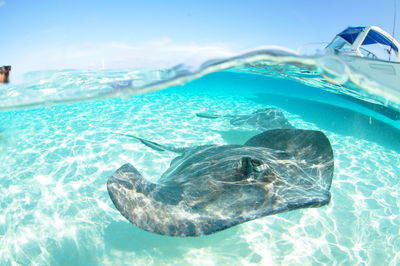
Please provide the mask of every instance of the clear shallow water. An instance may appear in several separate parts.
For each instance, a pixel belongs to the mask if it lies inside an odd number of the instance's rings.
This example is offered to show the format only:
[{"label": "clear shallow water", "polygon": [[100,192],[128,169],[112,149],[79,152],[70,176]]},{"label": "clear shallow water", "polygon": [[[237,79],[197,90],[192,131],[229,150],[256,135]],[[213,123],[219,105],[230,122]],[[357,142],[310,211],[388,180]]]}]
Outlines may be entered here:
[{"label": "clear shallow water", "polygon": [[[399,186],[400,148],[399,121],[392,119],[396,113],[358,101],[369,94],[354,98],[339,93],[341,87],[325,84],[315,75],[302,77],[310,86],[298,82],[299,68],[289,77],[277,78],[277,69],[262,75],[254,75],[249,67],[244,74],[239,68],[232,72],[217,72],[170,89],[122,99],[113,99],[14,111],[0,112],[0,210],[0,262],[5,265],[94,265],[187,264],[196,265],[229,263],[234,265],[249,264],[342,264],[395,265],[399,264],[400,236],[400,190]],[[129,162],[136,166],[146,178],[156,181],[175,156],[171,153],[158,153],[132,139],[114,135],[109,131],[116,131],[133,134],[165,144],[180,146],[211,144],[242,143],[258,132],[251,128],[231,126],[228,119],[207,120],[195,116],[199,112],[211,112],[235,114],[247,114],[264,107],[276,107],[282,110],[292,125],[298,128],[323,130],[331,142],[335,158],[335,171],[331,190],[332,200],[328,206],[315,209],[304,209],[258,219],[209,236],[194,238],[175,238],[160,236],[143,231],[130,224],[113,206],[106,189],[107,178],[122,164]],[[84,75],[96,82],[105,77],[98,73],[70,72],[53,72],[53,92],[58,94],[60,86],[70,93],[64,79],[57,78],[68,76],[73,85]],[[43,92],[49,79],[48,72],[44,77],[32,77],[31,86],[26,90]],[[113,73],[125,81],[129,71]],[[155,80],[161,77],[153,76],[142,80]],[[6,87],[7,93],[18,91]],[[294,70],[284,66],[285,73]],[[381,101],[377,98],[370,98],[371,102]],[[116,81],[109,77],[107,82]]]}]

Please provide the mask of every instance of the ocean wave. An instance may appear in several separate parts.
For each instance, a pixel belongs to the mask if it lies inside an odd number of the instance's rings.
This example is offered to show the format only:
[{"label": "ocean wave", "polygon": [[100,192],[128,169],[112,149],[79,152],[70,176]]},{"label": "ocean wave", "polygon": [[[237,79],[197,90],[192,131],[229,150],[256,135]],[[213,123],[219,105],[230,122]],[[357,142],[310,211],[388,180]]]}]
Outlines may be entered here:
[{"label": "ocean wave", "polygon": [[360,100],[393,108],[400,109],[400,90],[387,84],[383,84],[353,69],[340,57],[336,55],[324,55],[304,56],[285,48],[275,47],[271,48],[257,49],[230,58],[208,60],[199,66],[191,66],[182,64],[168,69],[131,69],[92,71],[84,70],[55,70],[26,73],[24,83],[4,85],[0,86],[0,111],[32,108],[116,97],[125,97],[152,92],[175,86],[181,85],[209,74],[221,71],[231,71],[245,73],[250,73],[275,77],[291,79],[338,94],[343,94]]}]

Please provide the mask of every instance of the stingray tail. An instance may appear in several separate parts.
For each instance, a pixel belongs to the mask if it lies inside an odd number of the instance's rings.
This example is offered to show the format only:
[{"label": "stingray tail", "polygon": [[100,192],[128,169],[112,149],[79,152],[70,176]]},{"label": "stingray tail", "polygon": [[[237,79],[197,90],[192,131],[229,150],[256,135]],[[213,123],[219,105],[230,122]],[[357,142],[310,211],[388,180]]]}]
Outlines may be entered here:
[{"label": "stingray tail", "polygon": [[196,113],[196,116],[201,118],[205,118],[212,119],[228,117],[228,118],[237,117],[234,115],[224,115],[209,113]]},{"label": "stingray tail", "polygon": [[214,119],[223,117],[224,116],[216,114],[208,113],[196,113],[196,116],[202,118]]},{"label": "stingray tail", "polygon": [[153,149],[154,150],[162,152],[167,151],[178,153],[183,153],[184,149],[185,148],[176,148],[171,146],[163,145],[157,143],[152,141],[141,138],[134,135],[121,133],[117,132],[111,132],[114,134],[133,138],[138,140],[143,144]]}]

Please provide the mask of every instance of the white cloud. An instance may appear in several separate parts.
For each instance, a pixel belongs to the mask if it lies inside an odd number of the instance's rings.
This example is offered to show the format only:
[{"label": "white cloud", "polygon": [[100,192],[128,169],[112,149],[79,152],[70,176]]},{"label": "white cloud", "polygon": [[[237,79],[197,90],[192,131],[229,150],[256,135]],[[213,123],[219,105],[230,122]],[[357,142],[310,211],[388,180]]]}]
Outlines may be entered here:
[{"label": "white cloud", "polygon": [[207,60],[211,59],[227,57],[237,54],[225,45],[219,44],[214,44],[202,45],[194,43],[175,43],[168,37],[164,37],[159,40],[154,40],[141,43],[134,43],[114,42],[97,44],[72,45],[61,47],[54,47],[33,51],[29,54],[20,58],[22,59],[15,63],[25,68],[20,72],[25,72],[34,70],[57,69],[75,68],[80,69],[101,69],[104,61],[105,68],[111,69],[120,68],[138,68],[142,67],[155,68],[164,68],[183,63],[195,67]]},{"label": "white cloud", "polygon": [[148,44],[152,46],[163,46],[168,45],[172,43],[172,39],[170,37],[166,36],[158,40],[149,41]]},{"label": "white cloud", "polygon": [[4,1],[0,1],[0,7],[4,6],[5,4],[6,6],[6,2]]}]

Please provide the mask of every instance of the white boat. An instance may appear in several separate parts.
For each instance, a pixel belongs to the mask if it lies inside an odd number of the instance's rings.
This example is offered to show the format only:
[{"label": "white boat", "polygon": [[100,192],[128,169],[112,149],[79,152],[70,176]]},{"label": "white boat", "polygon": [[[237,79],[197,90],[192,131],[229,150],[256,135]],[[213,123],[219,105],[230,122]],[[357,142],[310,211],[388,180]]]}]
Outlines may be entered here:
[{"label": "white boat", "polygon": [[368,27],[349,27],[337,35],[333,40],[326,48],[326,53],[340,55],[347,65],[370,78],[390,88],[400,91],[400,44],[389,34],[377,26],[372,26]]}]

